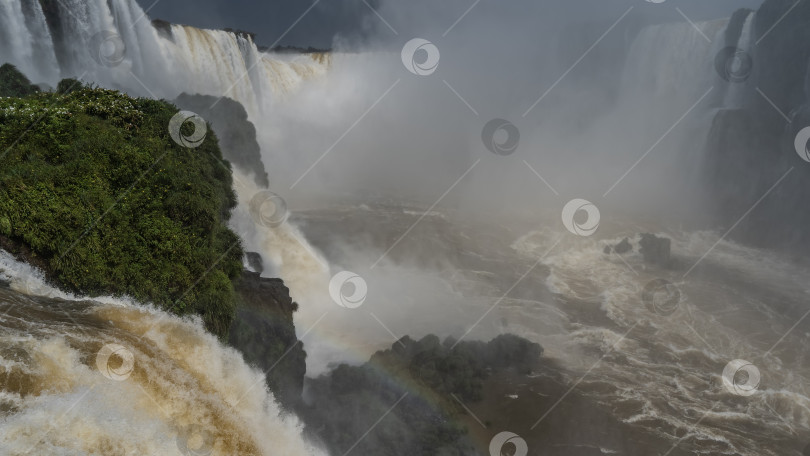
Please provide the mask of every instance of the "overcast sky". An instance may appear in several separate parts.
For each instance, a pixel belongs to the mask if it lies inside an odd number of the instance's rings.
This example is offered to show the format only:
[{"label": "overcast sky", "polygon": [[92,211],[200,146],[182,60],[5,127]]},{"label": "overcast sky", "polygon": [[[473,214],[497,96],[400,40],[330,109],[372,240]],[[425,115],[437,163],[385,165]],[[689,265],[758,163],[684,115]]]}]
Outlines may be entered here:
[{"label": "overcast sky", "polygon": [[[149,8],[149,17],[205,28],[234,28],[256,33],[258,44],[270,45],[277,41],[283,45],[331,47],[334,35],[339,34],[354,40],[372,38],[378,35],[386,39],[390,29],[368,6],[383,12],[395,3],[398,9],[408,8],[412,4],[414,10],[408,19],[422,15],[433,21],[443,14],[451,24],[476,0],[438,1],[425,9],[425,3],[405,0],[321,0],[305,14],[314,3],[309,0],[158,0],[153,6],[153,0],[138,0],[144,9]],[[507,8],[525,2],[533,4],[548,4],[549,13],[565,16],[567,21],[580,17],[608,19],[635,5],[636,13],[654,15],[664,20],[683,20],[676,7],[693,20],[699,20],[728,16],[736,9],[744,7],[756,8],[763,0],[655,0],[663,3],[640,0],[481,0],[481,2],[500,2]],[[395,30],[401,29],[398,18],[382,16]],[[476,6],[468,14],[484,13],[488,9]],[[446,8],[449,3],[455,8]]]}]

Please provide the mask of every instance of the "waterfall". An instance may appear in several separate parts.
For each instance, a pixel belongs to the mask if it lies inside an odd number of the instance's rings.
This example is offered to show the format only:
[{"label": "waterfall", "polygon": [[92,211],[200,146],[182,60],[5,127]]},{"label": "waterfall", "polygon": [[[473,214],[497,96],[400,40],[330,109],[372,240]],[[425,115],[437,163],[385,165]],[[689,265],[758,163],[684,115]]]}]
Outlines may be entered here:
[{"label": "waterfall", "polygon": [[[747,79],[727,84],[722,106],[728,108],[740,108],[744,107],[746,94],[750,93],[752,89],[747,85]],[[754,33],[754,25],[756,16],[755,12],[752,11],[747,14],[739,37],[734,47],[746,53],[752,53],[753,51],[755,38]],[[745,62],[737,58],[729,62],[731,71],[740,71],[740,65],[745,65]]]},{"label": "waterfall", "polygon": [[15,64],[35,82],[55,82],[58,77],[56,57],[52,45],[53,41],[41,7],[37,0],[27,0],[23,2],[11,1],[0,2],[0,62],[8,61]]},{"label": "waterfall", "polygon": [[728,23],[728,20],[715,20],[692,25],[686,22],[655,25],[644,27],[631,45],[622,80],[621,99],[637,99],[641,94],[645,98],[660,98],[685,103],[687,107],[712,85],[711,63],[717,50],[717,44]]},{"label": "waterfall", "polygon": [[40,454],[45,455],[192,455],[324,455],[302,439],[302,424],[293,416],[282,412],[266,385],[264,373],[248,366],[237,351],[222,346],[214,336],[206,332],[199,319],[184,319],[113,297],[90,301],[68,295],[41,282],[41,273],[0,251],[0,278],[11,282],[12,290],[33,290],[53,298],[23,294],[0,288],[0,455]]},{"label": "waterfall", "polygon": [[304,81],[325,74],[330,64],[330,56],[323,54],[284,54],[261,51],[249,34],[173,25],[164,30],[157,30],[135,0],[63,0],[45,3],[49,9],[43,10],[38,0],[5,0],[0,3],[0,61],[15,64],[34,82],[44,82],[54,86],[63,77],[78,77],[101,85],[120,89],[136,95],[172,99],[183,92],[229,97],[243,103],[252,119],[271,108],[275,99],[296,88]]}]

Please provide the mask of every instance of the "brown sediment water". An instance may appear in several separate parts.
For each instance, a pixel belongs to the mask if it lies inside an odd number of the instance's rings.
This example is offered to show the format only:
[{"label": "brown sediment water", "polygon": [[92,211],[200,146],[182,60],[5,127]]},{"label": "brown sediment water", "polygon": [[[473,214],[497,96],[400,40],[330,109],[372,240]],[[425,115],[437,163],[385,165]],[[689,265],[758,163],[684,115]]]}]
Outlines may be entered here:
[{"label": "brown sediment water", "polygon": [[264,374],[248,367],[238,352],[223,346],[203,329],[199,321],[178,318],[150,308],[126,303],[112,304],[33,296],[0,287],[0,455],[49,454],[93,454],[116,455],[149,454],[174,455],[197,454],[226,455],[307,455],[320,453],[302,440],[300,424],[294,416],[283,415],[264,381]]}]

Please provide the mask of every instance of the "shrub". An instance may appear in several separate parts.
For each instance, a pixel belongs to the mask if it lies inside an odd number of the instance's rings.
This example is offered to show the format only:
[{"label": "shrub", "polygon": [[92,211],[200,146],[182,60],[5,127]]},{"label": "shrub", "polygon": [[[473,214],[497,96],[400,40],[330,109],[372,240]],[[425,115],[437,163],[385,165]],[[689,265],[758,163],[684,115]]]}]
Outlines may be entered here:
[{"label": "shrub", "polygon": [[78,80],[73,78],[65,78],[58,82],[56,89],[56,92],[60,94],[66,95],[70,93],[81,89],[86,87]]},{"label": "shrub", "polygon": [[236,203],[229,163],[223,162],[216,138],[211,131],[198,149],[185,149],[171,140],[167,127],[177,108],[163,101],[129,97],[114,90],[80,87],[66,95],[42,93],[22,99],[10,98],[0,100],[0,230],[13,240],[29,247],[46,265],[48,275],[62,288],[92,296],[105,294],[133,296],[179,314],[198,314],[212,332],[224,337],[236,311],[232,280],[241,275],[243,251],[238,237],[225,226]]},{"label": "shrub", "polygon": [[30,80],[13,65],[8,63],[0,65],[0,97],[23,97],[38,92],[38,88],[30,82]]}]

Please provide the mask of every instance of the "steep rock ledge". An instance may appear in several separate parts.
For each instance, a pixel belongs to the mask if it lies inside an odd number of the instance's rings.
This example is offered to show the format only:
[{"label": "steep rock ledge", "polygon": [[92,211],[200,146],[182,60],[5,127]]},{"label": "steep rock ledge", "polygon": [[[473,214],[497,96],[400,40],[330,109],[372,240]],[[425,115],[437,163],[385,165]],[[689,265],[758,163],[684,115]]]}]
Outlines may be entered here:
[{"label": "steep rock ledge", "polygon": [[294,409],[300,402],[306,370],[306,353],[296,336],[293,320],[293,314],[299,306],[290,297],[289,290],[281,279],[260,277],[260,273],[244,271],[240,280],[236,282],[235,289],[240,304],[237,308],[237,313],[229,332],[229,344],[241,352],[247,362],[264,372],[269,386],[282,406],[288,410]]}]

